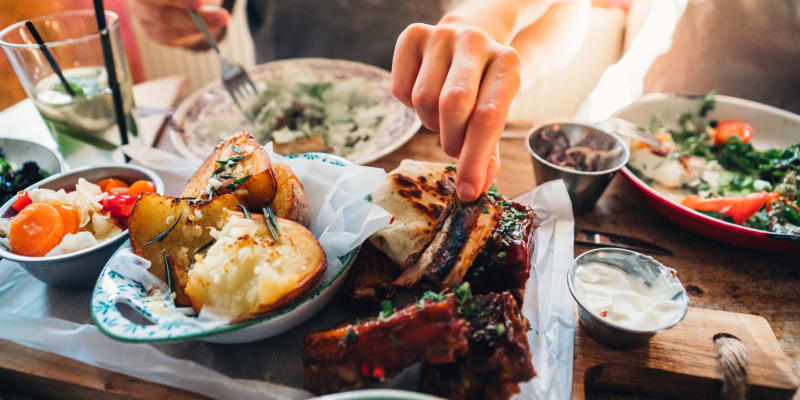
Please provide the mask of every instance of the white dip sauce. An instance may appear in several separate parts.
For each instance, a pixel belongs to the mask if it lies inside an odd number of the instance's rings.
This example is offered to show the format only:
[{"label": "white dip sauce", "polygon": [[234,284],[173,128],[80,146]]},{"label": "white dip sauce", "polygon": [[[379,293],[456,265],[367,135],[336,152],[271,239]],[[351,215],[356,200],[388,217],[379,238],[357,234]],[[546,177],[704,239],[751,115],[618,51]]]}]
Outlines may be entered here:
[{"label": "white dip sauce", "polygon": [[658,328],[672,320],[681,310],[681,304],[670,299],[683,290],[681,285],[670,279],[670,274],[665,271],[648,285],[642,276],[629,275],[623,270],[614,266],[597,262],[589,262],[576,268],[574,279],[574,288],[577,296],[585,307],[593,313],[623,327],[639,330],[649,330]]}]

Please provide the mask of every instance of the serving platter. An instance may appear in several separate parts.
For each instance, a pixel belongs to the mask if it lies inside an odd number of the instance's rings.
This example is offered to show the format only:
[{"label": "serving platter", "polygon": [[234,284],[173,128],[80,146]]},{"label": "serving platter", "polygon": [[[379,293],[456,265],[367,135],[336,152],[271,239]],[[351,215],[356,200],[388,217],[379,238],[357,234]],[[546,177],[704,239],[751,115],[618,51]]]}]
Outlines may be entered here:
[{"label": "serving platter", "polygon": [[[800,249],[800,235],[780,234],[738,225],[709,216],[681,205],[659,192],[635,175],[629,168],[625,167],[621,173],[640,196],[645,204],[668,219],[685,228],[709,238],[734,245],[753,249],[782,251]],[[752,101],[729,96],[717,95],[715,108],[708,114],[708,119],[723,120],[731,119],[744,121],[752,125],[754,129],[752,144],[758,149],[776,148],[781,149],[795,144],[798,140],[797,132],[800,132],[800,115]],[[670,94],[657,93],[645,95],[632,104],[617,111],[614,116],[627,120],[639,126],[646,126],[653,116],[668,124],[672,121],[677,121],[680,113],[697,110],[703,99],[704,95]]]},{"label": "serving platter", "polygon": [[[153,301],[151,288],[157,288],[163,293],[169,292],[166,284],[146,271],[147,267],[146,260],[133,256],[129,239],[114,254],[103,269],[93,290],[91,301],[91,313],[93,321],[103,333],[117,340],[129,342],[172,342],[198,339],[216,343],[246,343],[277,335],[286,331],[308,319],[328,303],[341,286],[359,250],[359,246],[338,258],[338,266],[327,269],[321,281],[311,290],[293,302],[273,312],[243,321],[223,322],[181,315],[181,309],[175,309],[168,313],[163,312],[157,302]],[[353,164],[335,155],[320,153],[307,153],[288,157],[341,167]],[[120,302],[129,306],[150,323],[138,323],[127,318],[117,307]]]},{"label": "serving platter", "polygon": [[[404,144],[420,129],[421,123],[414,110],[407,107],[393,97],[390,92],[391,78],[390,72],[377,67],[351,61],[319,58],[301,58],[269,62],[251,67],[246,70],[258,87],[271,81],[280,81],[286,79],[290,72],[299,70],[313,74],[313,80],[319,82],[337,82],[357,78],[363,79],[369,90],[387,111],[376,137],[371,140],[368,145],[348,155],[347,159],[357,164],[366,164],[381,158]],[[187,158],[201,160],[205,158],[219,141],[219,127],[214,126],[214,116],[228,116],[233,121],[228,129],[234,131],[244,119],[219,79],[194,92],[181,103],[173,116],[169,129],[170,138],[178,153]]]}]

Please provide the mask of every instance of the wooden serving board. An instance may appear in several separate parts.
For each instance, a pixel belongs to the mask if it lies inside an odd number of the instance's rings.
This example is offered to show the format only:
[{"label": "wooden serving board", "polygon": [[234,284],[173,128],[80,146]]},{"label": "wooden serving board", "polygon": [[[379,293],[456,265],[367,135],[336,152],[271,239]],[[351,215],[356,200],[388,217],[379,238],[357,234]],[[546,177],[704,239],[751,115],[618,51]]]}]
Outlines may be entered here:
[{"label": "wooden serving board", "polygon": [[594,341],[578,322],[576,330],[572,399],[582,399],[586,398],[586,389],[594,388],[619,390],[662,397],[673,397],[685,399],[705,399],[720,398],[721,382],[717,362],[718,355],[713,338],[717,333],[727,333],[739,338],[747,348],[749,356],[748,369],[749,399],[791,399],[798,387],[798,383],[790,368],[788,361],[767,321],[759,316],[690,307],[684,320],[675,327],[655,335],[646,346],[628,350],[617,350],[608,348]]}]

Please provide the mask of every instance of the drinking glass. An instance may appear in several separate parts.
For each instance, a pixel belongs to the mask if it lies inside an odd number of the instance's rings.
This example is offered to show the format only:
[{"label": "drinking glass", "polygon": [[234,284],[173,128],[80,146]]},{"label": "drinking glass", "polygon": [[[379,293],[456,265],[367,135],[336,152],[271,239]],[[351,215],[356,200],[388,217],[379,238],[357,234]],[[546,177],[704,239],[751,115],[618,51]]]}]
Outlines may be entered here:
[{"label": "drinking glass", "polygon": [[[70,95],[52,68],[33,37],[25,26],[25,21],[18,22],[0,31],[0,44],[28,96],[32,99],[54,138],[61,153],[71,166],[78,166],[123,161],[123,155],[120,149],[121,137],[117,124],[112,94],[101,46],[101,38],[93,10],[74,10],[39,17],[31,19],[74,93]],[[118,16],[109,10],[104,12],[125,114],[128,136],[132,140],[137,133],[136,115],[132,92],[132,79],[125,55],[121,37]]]}]

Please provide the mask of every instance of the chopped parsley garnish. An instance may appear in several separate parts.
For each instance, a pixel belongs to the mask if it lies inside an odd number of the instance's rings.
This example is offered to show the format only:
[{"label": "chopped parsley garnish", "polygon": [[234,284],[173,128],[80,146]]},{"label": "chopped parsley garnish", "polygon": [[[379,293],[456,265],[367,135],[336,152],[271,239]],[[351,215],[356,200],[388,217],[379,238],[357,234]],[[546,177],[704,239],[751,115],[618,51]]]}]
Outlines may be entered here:
[{"label": "chopped parsley garnish", "polygon": [[505,334],[506,330],[506,329],[505,325],[501,324],[496,326],[496,332],[498,336],[501,336]]},{"label": "chopped parsley garnish", "polygon": [[378,316],[378,320],[383,320],[387,318],[392,315],[394,311],[393,306],[391,300],[382,300],[380,303],[381,310]]},{"label": "chopped parsley garnish", "polygon": [[446,296],[442,295],[442,294],[431,291],[426,291],[419,300],[417,304],[423,305],[427,303],[429,301],[432,303],[434,303],[442,301],[446,299]]},{"label": "chopped parsley garnish", "polygon": [[452,165],[449,165],[445,167],[445,170],[448,171],[455,171],[457,170],[456,166]]},{"label": "chopped parsley garnish", "polygon": [[351,342],[356,340],[358,337],[358,333],[351,329],[348,329],[343,337],[338,341],[338,344],[341,348],[345,346],[347,342]]},{"label": "chopped parsley garnish", "polygon": [[468,282],[464,282],[453,291],[455,295],[457,300],[459,314],[465,317],[470,317],[474,312],[474,304],[467,305],[466,302],[472,298],[472,294],[470,286]]},{"label": "chopped parsley garnish", "polygon": [[481,211],[484,214],[488,214],[490,213],[488,208],[486,206],[482,206]]}]

